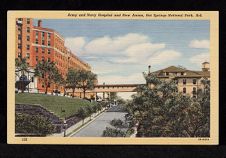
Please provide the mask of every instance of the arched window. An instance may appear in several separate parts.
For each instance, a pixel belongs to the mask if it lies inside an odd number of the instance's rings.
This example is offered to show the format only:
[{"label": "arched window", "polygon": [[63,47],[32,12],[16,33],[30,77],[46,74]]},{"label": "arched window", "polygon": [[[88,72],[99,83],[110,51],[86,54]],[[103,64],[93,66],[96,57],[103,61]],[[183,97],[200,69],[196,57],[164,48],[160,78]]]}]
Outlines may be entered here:
[{"label": "arched window", "polygon": [[183,88],[183,93],[186,93],[186,88]]},{"label": "arched window", "polygon": [[185,86],[186,82],[186,79],[183,79],[183,83]]},{"label": "arched window", "polygon": [[196,84],[196,79],[193,79],[193,84]]}]

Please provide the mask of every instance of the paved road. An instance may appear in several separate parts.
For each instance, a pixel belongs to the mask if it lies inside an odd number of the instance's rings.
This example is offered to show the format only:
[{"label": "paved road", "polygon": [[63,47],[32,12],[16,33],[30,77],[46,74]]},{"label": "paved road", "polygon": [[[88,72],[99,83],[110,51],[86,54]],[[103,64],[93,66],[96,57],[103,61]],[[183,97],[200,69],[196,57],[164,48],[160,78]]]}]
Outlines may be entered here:
[{"label": "paved road", "polygon": [[107,127],[111,127],[110,122],[112,120],[115,118],[116,119],[120,119],[124,120],[125,119],[124,117],[126,113],[122,112],[105,112],[102,114],[92,122],[73,135],[71,136],[74,137],[101,137],[103,132],[106,128]]}]

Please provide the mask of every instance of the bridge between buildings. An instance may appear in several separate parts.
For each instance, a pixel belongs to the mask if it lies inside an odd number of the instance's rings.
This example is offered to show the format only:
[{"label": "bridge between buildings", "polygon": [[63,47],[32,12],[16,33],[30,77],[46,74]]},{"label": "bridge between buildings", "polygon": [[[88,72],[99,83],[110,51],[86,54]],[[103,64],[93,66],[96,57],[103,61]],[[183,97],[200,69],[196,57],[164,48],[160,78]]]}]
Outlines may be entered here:
[{"label": "bridge between buildings", "polygon": [[[86,93],[94,93],[96,94],[95,99],[97,95],[97,93],[103,93],[103,98],[105,98],[105,96],[106,92],[109,98],[111,92],[137,92],[137,87],[141,85],[145,85],[143,84],[103,84],[101,85],[96,85],[95,84],[94,89],[90,90],[87,90]],[[80,93],[80,97],[82,92],[83,94],[83,92],[81,88],[76,88],[75,91],[75,93]],[[68,89],[67,92],[72,93],[72,89],[70,87],[66,88]]]}]

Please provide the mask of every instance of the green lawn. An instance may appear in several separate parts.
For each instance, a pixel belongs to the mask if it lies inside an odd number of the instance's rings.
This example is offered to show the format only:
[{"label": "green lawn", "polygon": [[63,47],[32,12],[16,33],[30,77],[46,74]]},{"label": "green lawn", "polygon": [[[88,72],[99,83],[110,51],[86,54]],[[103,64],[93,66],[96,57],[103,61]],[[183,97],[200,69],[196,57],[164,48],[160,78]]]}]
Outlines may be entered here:
[{"label": "green lawn", "polygon": [[[70,116],[76,113],[79,107],[83,106],[92,105],[96,103],[91,103],[88,101],[82,99],[74,98],[69,98],[62,96],[54,96],[42,94],[38,94],[22,93],[18,93],[20,94],[15,94],[16,96],[15,101],[16,99],[16,103],[21,103],[36,104],[40,104],[46,108],[50,111],[55,112],[53,113],[60,117],[62,117],[61,118]],[[65,112],[61,112],[61,109],[65,110]]]}]

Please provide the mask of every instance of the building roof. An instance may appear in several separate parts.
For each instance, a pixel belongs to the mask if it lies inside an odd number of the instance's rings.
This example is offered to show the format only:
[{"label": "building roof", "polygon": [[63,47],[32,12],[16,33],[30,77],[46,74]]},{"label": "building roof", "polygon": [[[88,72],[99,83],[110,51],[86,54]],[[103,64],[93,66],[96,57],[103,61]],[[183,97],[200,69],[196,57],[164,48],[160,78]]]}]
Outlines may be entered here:
[{"label": "building roof", "polygon": [[175,74],[175,76],[173,77],[179,78],[194,77],[198,78],[201,77],[199,78],[204,77],[210,77],[210,71],[200,71],[188,70],[184,68],[173,66],[168,66],[170,67],[153,72],[154,75],[155,73],[158,77],[162,78],[166,78],[171,77],[169,76],[171,75],[167,76],[161,73],[169,72],[167,73],[180,73],[182,72],[185,74],[181,75],[177,75]]}]

